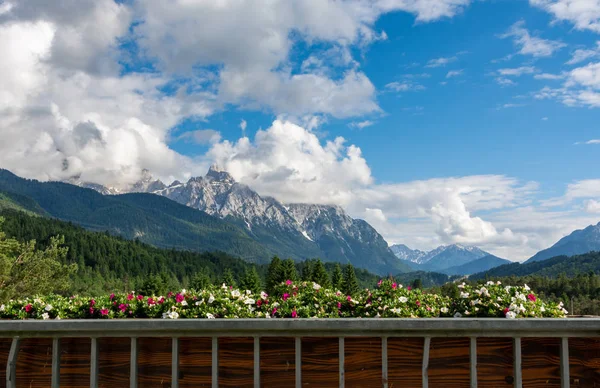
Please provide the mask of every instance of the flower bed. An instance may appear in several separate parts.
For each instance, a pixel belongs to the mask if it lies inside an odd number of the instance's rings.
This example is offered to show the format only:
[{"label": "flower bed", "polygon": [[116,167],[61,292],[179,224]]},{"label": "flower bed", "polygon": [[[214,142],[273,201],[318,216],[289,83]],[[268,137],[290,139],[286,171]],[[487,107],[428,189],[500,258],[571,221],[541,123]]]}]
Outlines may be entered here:
[{"label": "flower bed", "polygon": [[567,313],[562,304],[546,303],[537,298],[527,285],[516,287],[490,282],[478,287],[461,284],[459,297],[451,298],[404,287],[389,280],[381,280],[375,290],[364,290],[353,296],[345,295],[338,291],[322,288],[316,283],[296,283],[288,280],[280,285],[272,296],[263,292],[256,294],[226,286],[209,288],[204,290],[183,290],[163,296],[146,296],[133,294],[113,294],[94,298],[77,296],[65,297],[55,295],[10,301],[0,306],[0,319],[92,319],[163,318],[167,319],[188,318],[368,318],[480,317],[530,318],[537,317],[565,317]]}]

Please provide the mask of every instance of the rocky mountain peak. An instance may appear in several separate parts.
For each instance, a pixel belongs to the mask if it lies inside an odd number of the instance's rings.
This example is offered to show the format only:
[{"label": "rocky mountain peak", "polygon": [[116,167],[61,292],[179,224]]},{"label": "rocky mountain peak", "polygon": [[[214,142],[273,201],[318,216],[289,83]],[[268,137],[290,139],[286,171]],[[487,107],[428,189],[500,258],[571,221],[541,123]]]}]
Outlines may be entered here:
[{"label": "rocky mountain peak", "polygon": [[210,166],[205,178],[212,180],[227,183],[235,183],[235,180],[230,173],[215,164]]}]

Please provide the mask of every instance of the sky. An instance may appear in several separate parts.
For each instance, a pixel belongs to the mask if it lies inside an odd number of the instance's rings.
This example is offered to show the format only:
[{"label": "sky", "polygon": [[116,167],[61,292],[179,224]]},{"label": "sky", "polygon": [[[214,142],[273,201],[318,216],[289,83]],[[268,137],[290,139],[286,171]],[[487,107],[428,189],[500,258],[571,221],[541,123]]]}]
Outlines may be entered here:
[{"label": "sky", "polygon": [[600,2],[596,0],[159,0],[0,0],[0,166],[21,176],[43,180],[61,180],[78,175],[83,180],[121,188],[136,181],[144,168],[165,182],[202,175],[213,162],[228,170],[238,181],[284,202],[304,202],[341,205],[352,217],[368,220],[390,244],[399,243],[423,250],[454,243],[477,246],[501,257],[522,261],[574,230],[600,222]]}]

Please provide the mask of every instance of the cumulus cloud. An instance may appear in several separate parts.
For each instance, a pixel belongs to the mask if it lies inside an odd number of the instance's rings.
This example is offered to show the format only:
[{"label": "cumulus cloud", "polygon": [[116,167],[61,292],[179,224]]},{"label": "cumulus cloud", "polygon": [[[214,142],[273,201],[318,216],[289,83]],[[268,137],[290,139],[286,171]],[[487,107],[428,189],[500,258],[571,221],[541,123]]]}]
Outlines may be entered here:
[{"label": "cumulus cloud", "polygon": [[524,21],[519,21],[512,26],[507,33],[501,35],[501,38],[513,38],[515,45],[520,48],[519,53],[523,55],[530,55],[534,57],[547,57],[552,55],[556,51],[566,46],[565,44],[559,41],[548,40],[533,36],[529,32],[524,26]]},{"label": "cumulus cloud", "polygon": [[594,32],[600,32],[600,2],[593,0],[529,0],[530,4],[543,9],[553,15],[557,21],[566,21],[572,23],[578,30],[590,30]]},{"label": "cumulus cloud", "polygon": [[457,77],[462,75],[464,71],[463,69],[459,70],[450,71],[446,74],[446,78],[450,78]]},{"label": "cumulus cloud", "polygon": [[574,65],[587,60],[593,58],[600,56],[600,41],[597,42],[597,47],[593,49],[578,49],[573,52],[570,60],[565,63],[568,65]]},{"label": "cumulus cloud", "polygon": [[564,206],[565,205],[581,199],[589,199],[600,198],[600,179],[589,179],[583,180],[576,181],[568,185],[565,194],[562,196],[548,199],[540,202],[543,206],[552,207]]},{"label": "cumulus cloud", "polygon": [[354,122],[350,123],[350,126],[354,128],[362,129],[373,125],[376,123],[370,120],[366,120],[364,121],[358,122]]},{"label": "cumulus cloud", "polygon": [[451,57],[442,57],[434,59],[429,60],[426,65],[427,68],[432,68],[443,67],[450,63],[454,62],[458,60],[458,56],[455,56]]},{"label": "cumulus cloud", "polygon": [[585,211],[589,213],[600,213],[600,201],[594,200],[589,200],[584,203],[585,208]]}]

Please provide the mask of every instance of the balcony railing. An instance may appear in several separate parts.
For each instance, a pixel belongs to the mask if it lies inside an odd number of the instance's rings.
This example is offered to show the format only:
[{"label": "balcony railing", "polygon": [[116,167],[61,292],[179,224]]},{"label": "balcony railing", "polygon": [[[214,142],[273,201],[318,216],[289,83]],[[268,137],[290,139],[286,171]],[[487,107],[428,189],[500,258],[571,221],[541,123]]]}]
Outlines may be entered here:
[{"label": "balcony railing", "polygon": [[338,319],[132,320],[0,321],[0,362],[6,362],[6,387],[35,386],[131,386],[171,386],[237,386],[294,386],[428,387],[569,386],[600,387],[600,319],[590,318],[558,319]]}]

